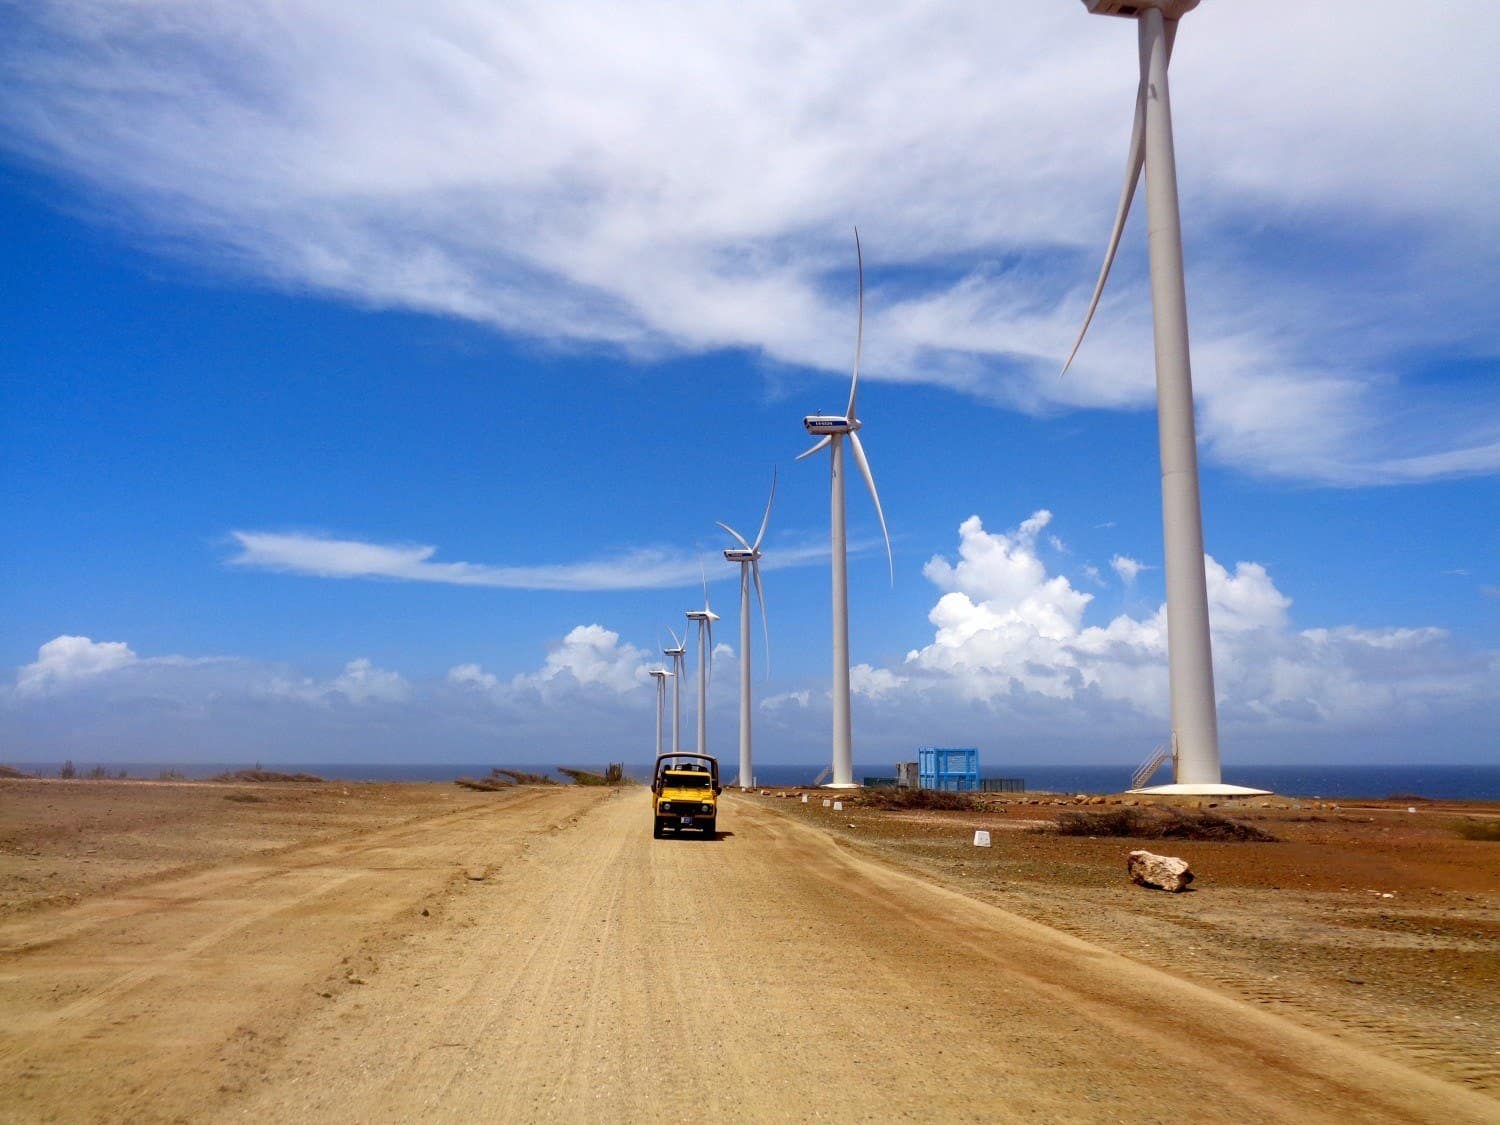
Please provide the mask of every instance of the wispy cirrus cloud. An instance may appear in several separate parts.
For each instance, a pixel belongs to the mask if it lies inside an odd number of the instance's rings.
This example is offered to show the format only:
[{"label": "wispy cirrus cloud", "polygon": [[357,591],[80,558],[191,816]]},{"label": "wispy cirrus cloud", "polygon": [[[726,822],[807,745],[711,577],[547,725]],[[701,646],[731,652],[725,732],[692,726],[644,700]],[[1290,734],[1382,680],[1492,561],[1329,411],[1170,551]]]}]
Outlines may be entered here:
[{"label": "wispy cirrus cloud", "polygon": [[[237,531],[229,533],[238,550],[225,561],[232,566],[335,579],[381,579],[509,589],[567,591],[612,591],[690,587],[699,584],[703,574],[697,554],[660,548],[632,548],[608,557],[580,562],[530,566],[514,566],[437,561],[437,547],[417,544],[384,544],[317,534]],[[762,570],[776,570],[813,564],[828,559],[827,545],[805,544],[766,550]],[[850,550],[869,549],[865,543]]]},{"label": "wispy cirrus cloud", "polygon": [[[933,383],[1022,411],[1151,408],[1154,393],[1143,241],[1133,228],[1093,335],[1067,381],[1055,378],[1098,262],[1121,171],[1135,81],[1134,39],[1126,22],[1089,18],[1077,4],[935,6],[899,0],[744,6],[430,0],[359,6],[250,2],[202,5],[40,1],[10,11],[15,26],[0,46],[0,145],[93,190],[91,198],[139,239],[220,271],[357,302],[467,318],[534,339],[651,355],[746,347],[780,363],[843,372],[850,322],[848,227],[867,231],[866,369],[871,378]],[[1499,335],[1488,297],[1500,283],[1500,144],[1493,144],[1500,24],[1483,0],[1449,0],[1440,19],[1413,21],[1399,0],[1326,0],[1267,12],[1254,3],[1205,5],[1186,20],[1173,65],[1202,438],[1207,457],[1261,475],[1353,485],[1483,474],[1500,467],[1500,403],[1491,378]]]}]

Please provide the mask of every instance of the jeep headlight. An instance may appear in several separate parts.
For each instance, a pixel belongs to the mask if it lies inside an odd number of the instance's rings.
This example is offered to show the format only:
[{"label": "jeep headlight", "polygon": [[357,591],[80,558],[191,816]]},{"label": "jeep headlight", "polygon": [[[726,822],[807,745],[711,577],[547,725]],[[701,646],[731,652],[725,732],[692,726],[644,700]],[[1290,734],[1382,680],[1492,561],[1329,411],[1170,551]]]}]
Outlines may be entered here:
[{"label": "jeep headlight", "polygon": [[705,814],[714,813],[714,807],[712,804],[704,803],[701,807],[701,812]]}]

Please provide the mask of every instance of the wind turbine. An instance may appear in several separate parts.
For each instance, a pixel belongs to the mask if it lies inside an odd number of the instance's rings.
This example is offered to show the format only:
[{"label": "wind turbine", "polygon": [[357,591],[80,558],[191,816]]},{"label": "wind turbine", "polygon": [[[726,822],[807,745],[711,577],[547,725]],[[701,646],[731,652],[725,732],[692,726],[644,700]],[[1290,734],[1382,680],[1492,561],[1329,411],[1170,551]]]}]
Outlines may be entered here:
[{"label": "wind turbine", "polygon": [[673,708],[672,727],[672,753],[677,753],[680,749],[680,696],[679,689],[684,673],[686,645],[686,632],[681,640],[669,627],[667,630],[672,639],[674,647],[662,649],[663,654],[671,658],[673,663],[672,704]]},{"label": "wind turbine", "polygon": [[1205,794],[1261,793],[1222,783],[1206,586],[1182,245],[1168,76],[1168,66],[1181,17],[1198,6],[1199,0],[1082,0],[1091,13],[1132,18],[1137,21],[1140,72],[1126,176],[1106,254],[1081,331],[1063,370],[1071,366],[1100,302],[1143,168],[1146,174],[1150,276],[1153,311],[1163,507],[1174,784],[1148,791]]},{"label": "wind turbine", "polygon": [[773,483],[762,523],[753,546],[734,529],[721,521],[715,521],[741,544],[742,549],[726,549],[723,553],[726,561],[739,564],[741,573],[740,642],[740,686],[739,783],[742,787],[754,785],[751,740],[751,679],[750,654],[751,615],[750,590],[752,579],[760,604],[766,650],[767,670],[769,675],[769,638],[764,596],[759,572],[760,547],[766,532],[776,487],[776,474],[773,469]]},{"label": "wind turbine", "polygon": [[663,718],[665,697],[666,679],[671,678],[675,681],[674,673],[659,668],[651,670],[649,674],[656,680],[657,705],[656,710],[656,754],[658,758],[662,755],[663,747]]},{"label": "wind turbine", "polygon": [[702,610],[686,611],[687,620],[698,622],[698,697],[697,708],[696,751],[700,754],[708,754],[706,735],[706,706],[708,677],[711,667],[713,642],[712,637],[712,623],[720,619],[710,608],[706,577],[700,556],[700,570],[703,574],[703,585],[705,604]]},{"label": "wind turbine", "polygon": [[798,461],[826,448],[830,448],[831,504],[833,674],[832,679],[832,778],[829,788],[856,788],[853,778],[848,638],[847,560],[843,442],[848,437],[857,464],[871,494],[885,539],[892,584],[894,571],[889,539],[876,487],[858,433],[863,424],[855,414],[862,343],[863,301],[862,254],[857,228],[855,232],[858,278],[858,320],[852,384],[846,412],[843,416],[813,415],[802,420],[809,434],[820,437],[815,446],[797,457]]}]

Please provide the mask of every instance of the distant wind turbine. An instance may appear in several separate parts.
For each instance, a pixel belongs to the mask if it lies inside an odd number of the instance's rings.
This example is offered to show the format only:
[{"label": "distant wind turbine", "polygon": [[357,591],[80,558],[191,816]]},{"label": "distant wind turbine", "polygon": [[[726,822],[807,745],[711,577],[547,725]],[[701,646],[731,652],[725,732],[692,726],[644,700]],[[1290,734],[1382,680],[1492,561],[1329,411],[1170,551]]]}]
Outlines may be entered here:
[{"label": "distant wind turbine", "polygon": [[663,669],[659,668],[651,670],[649,674],[655,679],[657,700],[656,707],[656,756],[661,757],[663,750],[663,723],[666,681],[669,677],[675,681],[674,674]]},{"label": "distant wind turbine", "polygon": [[687,620],[698,622],[698,696],[697,707],[696,752],[707,755],[706,718],[706,709],[708,678],[711,671],[713,642],[712,635],[712,624],[721,618],[711,610],[706,577],[700,556],[700,570],[703,579],[704,603],[703,610],[686,611]]},{"label": "distant wind turbine", "polygon": [[1071,366],[1100,302],[1142,171],[1146,174],[1151,293],[1153,307],[1164,532],[1174,784],[1151,790],[1216,794],[1264,792],[1222,784],[1206,585],[1182,245],[1168,74],[1168,66],[1181,16],[1197,7],[1198,0],[1082,0],[1091,13],[1133,18],[1138,22],[1139,79],[1126,176],[1104,261],[1080,332],[1063,370]]},{"label": "distant wind turbine", "polygon": [[760,605],[765,641],[767,671],[769,675],[769,637],[763,589],[760,576],[759,561],[762,556],[760,547],[766,532],[776,488],[776,474],[773,469],[773,481],[762,523],[753,545],[734,529],[720,520],[718,524],[741,544],[742,549],[726,549],[723,553],[727,561],[739,564],[741,573],[740,640],[740,684],[739,783],[742,787],[754,784],[751,741],[751,665],[750,656],[751,614],[750,591],[752,580]]},{"label": "distant wind turbine", "polygon": [[673,666],[672,702],[673,712],[671,734],[672,753],[680,752],[680,687],[684,674],[686,643],[686,632],[680,640],[672,629],[668,628],[668,633],[672,637],[673,647],[663,649],[663,654],[671,658]]},{"label": "distant wind turbine", "polygon": [[848,437],[856,462],[870,492],[885,539],[892,584],[895,576],[889,538],[874,480],[858,434],[863,424],[855,415],[862,344],[863,300],[862,254],[857,228],[855,232],[858,278],[858,324],[851,390],[845,416],[806,416],[802,422],[809,433],[820,438],[816,444],[796,459],[801,460],[827,447],[830,451],[831,505],[833,674],[832,683],[833,724],[832,739],[832,788],[855,788],[853,776],[848,636],[847,546],[846,542],[843,440]]}]

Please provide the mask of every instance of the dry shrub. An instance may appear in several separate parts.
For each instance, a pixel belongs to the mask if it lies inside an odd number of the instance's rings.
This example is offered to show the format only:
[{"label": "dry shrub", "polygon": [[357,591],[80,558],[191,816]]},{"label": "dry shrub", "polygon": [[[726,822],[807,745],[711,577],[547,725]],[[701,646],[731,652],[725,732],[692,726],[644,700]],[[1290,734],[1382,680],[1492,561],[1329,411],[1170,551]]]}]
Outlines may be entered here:
[{"label": "dry shrub", "polygon": [[858,803],[865,807],[889,810],[917,810],[968,811],[984,807],[971,793],[928,789],[892,788],[870,789],[859,796]]},{"label": "dry shrub", "polygon": [[1464,839],[1481,841],[1500,842],[1500,820],[1465,820],[1454,826],[1454,831]]},{"label": "dry shrub", "polygon": [[266,798],[251,793],[237,792],[224,795],[225,800],[238,803],[265,803]]},{"label": "dry shrub", "polygon": [[1060,814],[1055,827],[1038,829],[1066,836],[1110,837],[1193,840],[1197,841],[1274,842],[1278,838],[1259,828],[1208,812],[1170,808],[1147,810],[1134,807],[1121,807],[1095,811],[1066,811]]},{"label": "dry shrub", "polygon": [[[621,786],[630,782],[625,776],[623,763],[609,763],[603,773],[567,767],[558,767],[558,772],[571,779],[574,784],[585,786]],[[543,783],[551,783],[549,779]]]},{"label": "dry shrub", "polygon": [[13,779],[29,778],[31,775],[14,767],[6,765],[0,765],[0,778]]},{"label": "dry shrub", "polygon": [[466,777],[456,778],[454,784],[467,789],[489,792],[505,789],[513,787],[514,783],[492,777],[477,779]]},{"label": "dry shrub", "polygon": [[560,784],[556,779],[544,774],[531,773],[514,769],[500,768],[493,768],[486,780],[503,782],[508,781],[513,784],[522,785],[549,785],[554,786]]},{"label": "dry shrub", "polygon": [[228,772],[216,776],[211,779],[216,782],[285,783],[321,783],[325,779],[308,773],[286,773],[255,768]]}]

